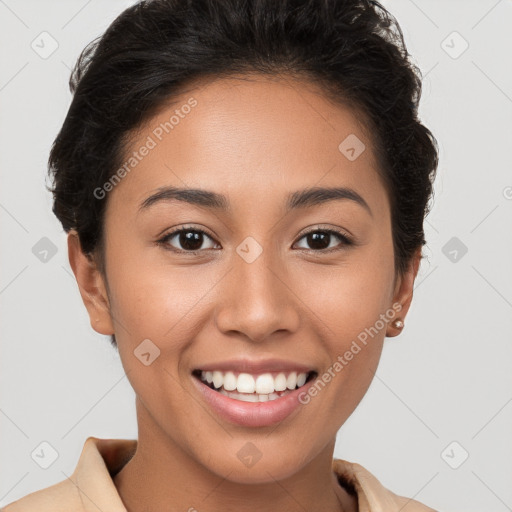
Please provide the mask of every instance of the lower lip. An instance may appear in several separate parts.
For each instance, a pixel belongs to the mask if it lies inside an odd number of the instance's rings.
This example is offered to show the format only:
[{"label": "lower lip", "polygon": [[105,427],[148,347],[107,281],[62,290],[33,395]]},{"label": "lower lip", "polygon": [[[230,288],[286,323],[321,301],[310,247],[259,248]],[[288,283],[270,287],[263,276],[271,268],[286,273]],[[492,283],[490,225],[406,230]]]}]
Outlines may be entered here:
[{"label": "lower lip", "polygon": [[298,396],[306,390],[313,381],[311,380],[303,386],[281,397],[271,401],[263,402],[246,402],[230,398],[212,389],[193,375],[193,379],[201,394],[215,412],[226,420],[237,425],[249,427],[260,427],[273,425],[282,421],[286,418],[301,405]]}]

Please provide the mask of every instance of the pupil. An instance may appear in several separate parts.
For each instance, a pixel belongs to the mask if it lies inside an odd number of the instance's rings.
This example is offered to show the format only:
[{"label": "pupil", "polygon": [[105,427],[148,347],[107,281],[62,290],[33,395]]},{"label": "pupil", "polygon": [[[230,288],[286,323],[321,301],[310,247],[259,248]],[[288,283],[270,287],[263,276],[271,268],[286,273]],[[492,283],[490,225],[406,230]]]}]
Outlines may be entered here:
[{"label": "pupil", "polygon": [[330,234],[323,232],[318,232],[316,233],[312,233],[308,235],[309,239],[310,247],[318,249],[326,249],[329,245],[329,240]]},{"label": "pupil", "polygon": [[197,232],[189,231],[180,234],[180,243],[183,248],[192,251],[200,249],[202,242],[201,238],[202,234]]}]

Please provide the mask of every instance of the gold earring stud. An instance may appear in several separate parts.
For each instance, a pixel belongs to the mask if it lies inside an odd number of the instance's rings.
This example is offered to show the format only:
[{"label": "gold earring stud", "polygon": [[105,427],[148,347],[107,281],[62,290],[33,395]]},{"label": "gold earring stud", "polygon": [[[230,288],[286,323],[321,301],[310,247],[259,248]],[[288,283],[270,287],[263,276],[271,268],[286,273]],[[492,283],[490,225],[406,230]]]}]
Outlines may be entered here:
[{"label": "gold earring stud", "polygon": [[404,325],[404,323],[401,319],[397,319],[393,321],[392,324],[393,327],[399,330],[403,329]]}]

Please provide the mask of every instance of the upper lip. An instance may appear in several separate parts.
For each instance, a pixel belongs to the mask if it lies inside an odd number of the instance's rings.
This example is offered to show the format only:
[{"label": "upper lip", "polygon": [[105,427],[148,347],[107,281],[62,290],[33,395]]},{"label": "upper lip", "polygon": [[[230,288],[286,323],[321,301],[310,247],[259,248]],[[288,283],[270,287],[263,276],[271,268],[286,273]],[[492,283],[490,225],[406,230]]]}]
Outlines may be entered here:
[{"label": "upper lip", "polygon": [[195,370],[210,371],[230,371],[253,374],[258,374],[268,372],[290,372],[295,371],[299,373],[308,373],[314,371],[314,369],[304,364],[286,360],[274,359],[255,360],[243,359],[232,360],[210,363],[198,366]]}]

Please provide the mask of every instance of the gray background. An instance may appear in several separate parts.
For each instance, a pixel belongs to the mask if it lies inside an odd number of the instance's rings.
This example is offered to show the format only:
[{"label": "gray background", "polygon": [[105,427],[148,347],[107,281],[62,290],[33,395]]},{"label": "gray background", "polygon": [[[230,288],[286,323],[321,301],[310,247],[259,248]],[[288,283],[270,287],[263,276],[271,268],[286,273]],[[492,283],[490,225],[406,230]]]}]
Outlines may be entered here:
[{"label": "gray background", "polygon": [[[425,75],[421,117],[440,142],[440,165],[433,209],[426,224],[428,260],[422,263],[413,302],[402,336],[386,340],[382,361],[367,396],[339,432],[335,456],[360,463],[375,474],[387,488],[444,511],[512,511],[512,198],[511,146],[512,140],[511,1],[389,0],[383,3],[400,21],[410,53]],[[0,0],[0,168],[2,183],[0,194],[1,250],[0,273],[1,330],[0,389],[0,506],[66,478],[74,469],[86,437],[137,438],[134,395],[108,339],[93,332],[67,260],[65,236],[51,210],[51,199],[44,187],[48,150],[62,123],[71,99],[67,84],[71,68],[85,44],[104,31],[117,14],[133,2],[89,0],[55,1]],[[30,454],[41,451],[41,442],[48,442],[59,455],[47,470],[40,467],[52,459],[35,461]],[[52,450],[43,444],[44,451],[51,458]]]}]

